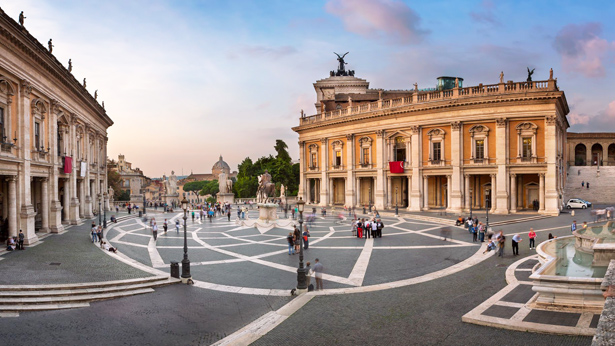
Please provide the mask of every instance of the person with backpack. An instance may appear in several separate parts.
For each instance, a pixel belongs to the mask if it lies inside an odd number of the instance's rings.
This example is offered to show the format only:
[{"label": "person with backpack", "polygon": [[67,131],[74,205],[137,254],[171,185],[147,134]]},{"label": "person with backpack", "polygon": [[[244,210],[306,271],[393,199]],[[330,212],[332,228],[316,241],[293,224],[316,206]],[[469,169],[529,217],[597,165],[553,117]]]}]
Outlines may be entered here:
[{"label": "person with backpack", "polygon": [[294,239],[293,232],[289,232],[289,233],[287,237],[287,241],[289,248],[289,255],[293,255],[295,254],[294,247]]},{"label": "person with backpack", "polygon": [[379,220],[378,218],[377,225],[377,236],[380,238],[382,238],[382,232],[384,225],[380,218]]},{"label": "person with backpack", "polygon": [[306,226],[304,231],[302,236],[303,236],[304,248],[306,251],[309,247],[309,239],[310,235],[309,231]]}]

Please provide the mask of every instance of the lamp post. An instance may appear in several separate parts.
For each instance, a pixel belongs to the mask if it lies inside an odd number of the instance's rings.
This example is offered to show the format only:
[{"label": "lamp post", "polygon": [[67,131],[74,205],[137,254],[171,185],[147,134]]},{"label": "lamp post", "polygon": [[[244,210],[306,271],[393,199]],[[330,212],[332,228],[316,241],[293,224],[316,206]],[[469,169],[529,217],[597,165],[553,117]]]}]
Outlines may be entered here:
[{"label": "lamp post", "polygon": [[98,195],[99,203],[98,218],[99,220],[98,224],[101,225],[102,223],[101,216],[102,218],[102,211],[101,206],[102,198],[102,194],[100,194]]},{"label": "lamp post", "polygon": [[395,190],[395,215],[397,218],[398,214],[398,187],[396,187]]},{"label": "lamp post", "polygon": [[489,210],[491,202],[490,197],[486,202],[486,227],[487,231],[489,227]]},{"label": "lamp post", "polygon": [[[103,206],[103,214],[104,212],[103,219],[103,228],[107,228],[106,211],[106,206]],[[107,193],[104,193],[103,195],[104,197],[102,198],[106,198],[107,197]]]},{"label": "lamp post", "polygon": [[303,221],[303,217],[302,217],[304,209],[305,201],[304,202],[301,196],[298,202],[297,200],[297,206],[299,214],[299,218],[300,242],[300,246],[299,267],[297,271],[297,289],[298,293],[302,293],[303,291],[307,290],[307,286],[306,273],[307,268],[304,267],[303,258],[303,226],[302,228]]},{"label": "lamp post", "polygon": [[369,202],[368,207],[369,208],[368,213],[371,213],[372,207],[372,202],[371,187],[369,187],[368,190],[368,198]]},{"label": "lamp post", "polygon": [[146,203],[145,190],[144,188],[143,199],[143,214],[146,214]]},{"label": "lamp post", "polygon": [[181,202],[181,206],[184,211],[184,217],[183,215],[184,225],[184,256],[182,262],[182,272],[181,277],[182,283],[188,283],[189,280],[191,280],[190,267],[190,260],[188,259],[187,246],[187,220],[188,202],[184,196]]}]

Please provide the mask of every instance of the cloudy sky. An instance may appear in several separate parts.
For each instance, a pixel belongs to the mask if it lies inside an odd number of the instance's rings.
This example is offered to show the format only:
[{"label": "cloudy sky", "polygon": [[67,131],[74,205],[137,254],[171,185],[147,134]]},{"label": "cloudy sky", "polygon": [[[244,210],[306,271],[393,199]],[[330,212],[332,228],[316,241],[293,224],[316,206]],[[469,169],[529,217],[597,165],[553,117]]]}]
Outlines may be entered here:
[{"label": "cloudy sky", "polygon": [[547,80],[549,68],[553,68],[560,88],[565,91],[570,108],[570,131],[615,131],[615,94],[612,89],[615,71],[615,1],[434,1],[356,0],[169,1],[141,0],[0,0],[0,7],[15,19],[24,10],[28,31],[45,45],[53,37],[55,55],[61,61],[73,60],[73,74],[81,81],[86,76],[91,93],[96,89],[115,125],[109,129],[109,157],[114,158],[120,153],[149,176],[157,177],[174,169],[177,174],[208,173],[220,154],[234,170],[244,157],[256,158],[272,153],[276,138],[286,140],[293,158],[298,156],[297,136],[289,129],[297,125],[301,108],[313,115],[315,94],[312,83],[327,76],[338,65],[333,52],[350,52],[346,60],[358,77],[367,79],[373,88],[410,89],[416,81],[420,87],[433,87],[439,75],[463,76],[465,86],[497,83],[502,69],[506,80],[522,81],[527,77],[526,67],[535,68],[534,80]]}]

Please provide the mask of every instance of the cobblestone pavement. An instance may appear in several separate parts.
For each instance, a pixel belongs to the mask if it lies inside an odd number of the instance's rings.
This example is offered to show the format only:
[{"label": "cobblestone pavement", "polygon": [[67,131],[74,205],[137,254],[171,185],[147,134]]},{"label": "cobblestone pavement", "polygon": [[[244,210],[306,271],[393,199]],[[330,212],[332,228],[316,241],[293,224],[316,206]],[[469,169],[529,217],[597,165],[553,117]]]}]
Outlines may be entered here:
[{"label": "cobblestone pavement", "polygon": [[[463,323],[461,317],[506,285],[505,268],[520,257],[513,257],[509,246],[503,259],[492,257],[469,268],[421,283],[408,286],[371,292],[317,296],[269,333],[253,344],[258,345],[338,345],[357,344],[382,345],[519,345],[523,344],[558,345],[590,345],[591,338],[517,332]],[[291,300],[290,296],[239,294],[182,285],[175,285],[156,289],[154,293],[94,303],[89,308],[57,311],[23,313],[17,318],[0,318],[0,337],[16,345],[46,344],[131,345],[209,345],[238,330],[268,312],[277,310]],[[362,285],[372,285],[428,274],[463,261],[479,250],[465,229],[452,228],[453,238],[465,246],[442,245],[437,227],[427,222],[408,222],[398,225],[406,231],[390,227],[396,220],[386,218],[385,235],[380,246],[432,246],[433,241],[439,240],[437,248],[375,249],[364,272]],[[262,245],[269,239],[271,244],[284,240],[283,233],[265,237],[240,230],[229,232],[235,226],[213,227],[223,225],[220,220],[210,225],[193,225],[189,244],[191,259],[196,262],[235,260],[240,258],[206,248],[210,253],[197,254],[198,239],[222,236],[229,239],[202,239],[210,245],[233,249],[236,254],[251,257],[275,251],[287,251],[283,242],[279,245]],[[238,285],[251,288],[265,287],[282,290],[295,286],[296,274],[270,266],[254,265],[253,261],[195,265],[194,275],[221,285]],[[153,261],[149,250],[151,234],[137,222],[123,230],[112,229],[107,236],[110,240],[124,232],[126,244],[118,243],[121,252],[145,264],[164,270],[170,260],[181,259],[183,241],[171,227],[168,237],[158,240],[159,256]],[[330,230],[330,220],[311,228],[327,233],[313,234],[314,243],[309,259],[319,255],[325,264],[329,275],[349,279],[366,241],[350,238],[335,238],[337,231],[318,243]],[[49,236],[42,244],[16,254],[23,256],[50,245],[61,246],[63,237],[71,236],[81,255],[53,257],[74,262],[74,272],[68,271],[62,275],[72,278],[89,258],[110,259],[105,266],[118,275],[135,270],[93,247],[86,237],[89,222],[62,235]],[[539,241],[544,240],[549,232],[558,235],[570,234],[569,225],[571,217],[566,215],[499,227],[507,234],[522,233],[524,240],[520,247],[521,257],[536,254],[528,248],[527,232],[531,226],[538,231]],[[299,258],[282,252],[266,259],[277,265],[295,267]],[[328,287],[353,288],[356,284],[327,280]],[[589,211],[577,212],[576,219],[579,224],[589,217]],[[36,267],[44,267],[32,260],[31,280],[39,277]],[[0,268],[12,270],[7,264],[12,253],[0,262]],[[46,269],[41,269],[41,277],[57,278],[61,274],[45,274]],[[386,245],[387,234],[400,233]],[[256,241],[247,245],[236,245],[252,238]],[[341,246],[360,247],[356,249],[336,249]],[[161,223],[162,213],[155,218]],[[225,236],[225,232],[240,240]],[[83,227],[84,234],[76,232]]]},{"label": "cobblestone pavement", "polygon": [[0,284],[5,285],[78,283],[128,279],[151,276],[152,275],[117,261],[94,247],[91,240],[90,232],[92,220],[84,220],[83,224],[67,227],[66,233],[49,235],[32,247],[26,246],[26,250],[8,252],[3,254],[0,261]]}]

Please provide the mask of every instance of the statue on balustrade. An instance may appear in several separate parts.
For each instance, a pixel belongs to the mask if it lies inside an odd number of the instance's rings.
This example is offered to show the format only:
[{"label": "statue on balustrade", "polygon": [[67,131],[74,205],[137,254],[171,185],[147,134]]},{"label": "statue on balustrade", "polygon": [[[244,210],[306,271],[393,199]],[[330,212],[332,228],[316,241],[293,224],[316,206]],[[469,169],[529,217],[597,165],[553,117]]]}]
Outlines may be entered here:
[{"label": "statue on balustrade", "polygon": [[535,69],[530,70],[528,66],[527,68],[528,74],[527,82],[532,82],[532,76],[534,72]]}]

